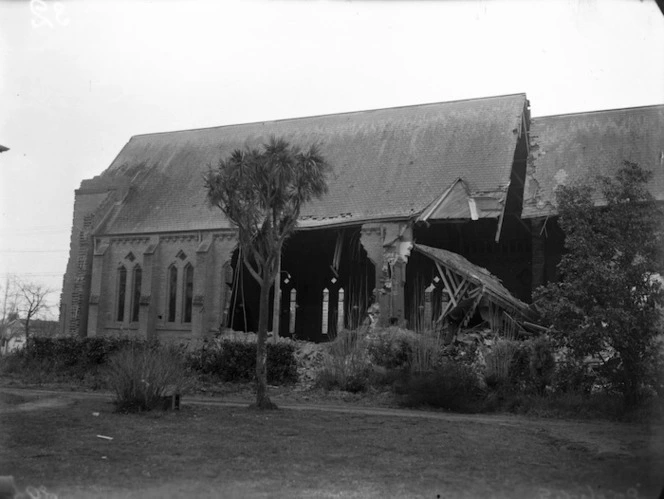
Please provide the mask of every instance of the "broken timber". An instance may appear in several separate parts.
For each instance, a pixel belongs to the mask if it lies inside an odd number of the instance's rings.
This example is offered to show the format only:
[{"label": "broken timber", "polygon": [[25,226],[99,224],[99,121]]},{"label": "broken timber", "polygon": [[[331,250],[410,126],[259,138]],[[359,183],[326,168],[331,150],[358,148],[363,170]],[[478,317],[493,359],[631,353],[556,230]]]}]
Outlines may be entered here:
[{"label": "broken timber", "polygon": [[434,262],[449,299],[435,323],[442,324],[443,320],[455,312],[461,312],[459,326],[464,326],[468,324],[483,299],[487,301],[491,309],[496,308],[514,317],[518,323],[531,316],[528,305],[514,297],[501,283],[498,279],[485,269],[472,263],[460,255],[447,250],[415,244],[413,249],[430,258]]}]

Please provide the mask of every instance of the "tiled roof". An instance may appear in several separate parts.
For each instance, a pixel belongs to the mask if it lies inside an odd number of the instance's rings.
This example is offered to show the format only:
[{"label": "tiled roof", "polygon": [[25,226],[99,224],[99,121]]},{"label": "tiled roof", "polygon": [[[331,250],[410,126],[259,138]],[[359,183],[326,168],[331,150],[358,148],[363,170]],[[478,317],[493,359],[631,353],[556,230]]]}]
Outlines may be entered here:
[{"label": "tiled roof", "polygon": [[555,214],[555,189],[558,184],[589,183],[599,174],[609,176],[622,166],[624,160],[637,163],[642,167],[653,171],[654,176],[648,187],[657,200],[664,200],[664,105],[533,118],[530,129],[532,162],[528,169],[524,195],[523,218],[531,218]]},{"label": "tiled roof", "polygon": [[102,231],[109,234],[215,229],[229,226],[217,208],[210,208],[206,203],[203,175],[209,164],[216,165],[218,158],[228,156],[234,149],[260,145],[273,135],[303,147],[316,143],[320,144],[322,153],[334,169],[329,181],[329,194],[321,200],[312,202],[303,209],[299,226],[308,227],[354,223],[369,220],[408,218],[417,214],[439,197],[459,178],[463,179],[471,195],[491,196],[502,202],[506,195],[518,134],[527,104],[525,93],[506,96],[256,123],[136,136],[131,138],[102,177],[121,175],[133,178],[127,199]]}]

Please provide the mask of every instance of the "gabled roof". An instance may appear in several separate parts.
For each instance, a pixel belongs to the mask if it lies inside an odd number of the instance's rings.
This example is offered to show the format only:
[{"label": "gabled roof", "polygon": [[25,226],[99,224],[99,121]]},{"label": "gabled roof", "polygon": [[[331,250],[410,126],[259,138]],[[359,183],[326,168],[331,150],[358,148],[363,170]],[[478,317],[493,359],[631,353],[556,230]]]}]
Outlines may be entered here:
[{"label": "gabled roof", "polygon": [[102,177],[132,177],[128,195],[117,212],[100,231],[107,234],[143,233],[214,229],[228,227],[219,210],[207,206],[202,176],[209,166],[236,149],[258,145],[274,135],[304,147],[317,142],[323,154],[333,167],[328,196],[305,206],[299,226],[305,228],[391,219],[405,219],[419,214],[442,195],[457,179],[462,178],[471,195],[491,197],[500,205],[506,196],[518,135],[527,104],[525,93],[505,96],[367,111],[136,136],[131,138]]},{"label": "gabled roof", "polygon": [[532,162],[528,169],[525,188],[522,217],[527,218],[547,216],[555,213],[555,187],[560,184],[591,183],[597,175],[611,176],[622,166],[624,160],[637,163],[643,168],[653,171],[654,176],[649,185],[651,193],[659,200],[664,200],[664,105],[651,106],[533,118],[530,129]]}]

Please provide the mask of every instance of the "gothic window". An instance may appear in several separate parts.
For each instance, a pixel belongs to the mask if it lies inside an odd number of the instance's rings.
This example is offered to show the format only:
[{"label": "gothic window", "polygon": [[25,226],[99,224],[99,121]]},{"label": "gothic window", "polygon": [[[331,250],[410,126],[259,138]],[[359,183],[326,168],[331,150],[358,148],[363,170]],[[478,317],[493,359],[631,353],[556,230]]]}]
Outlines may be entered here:
[{"label": "gothic window", "polygon": [[182,321],[185,323],[190,323],[192,318],[193,287],[193,278],[194,270],[192,264],[187,264],[184,269],[183,290],[183,317]]},{"label": "gothic window", "polygon": [[117,295],[117,309],[116,320],[120,322],[124,321],[125,307],[126,288],[127,278],[127,270],[123,265],[118,268]]},{"label": "gothic window", "polygon": [[167,317],[168,322],[175,322],[176,318],[177,289],[178,272],[176,265],[170,265],[168,272],[168,313]]},{"label": "gothic window", "polygon": [[132,292],[132,301],[131,322],[138,322],[139,318],[140,299],[141,293],[142,275],[142,271],[141,267],[137,265],[133,271],[133,279],[132,283],[133,287]]}]

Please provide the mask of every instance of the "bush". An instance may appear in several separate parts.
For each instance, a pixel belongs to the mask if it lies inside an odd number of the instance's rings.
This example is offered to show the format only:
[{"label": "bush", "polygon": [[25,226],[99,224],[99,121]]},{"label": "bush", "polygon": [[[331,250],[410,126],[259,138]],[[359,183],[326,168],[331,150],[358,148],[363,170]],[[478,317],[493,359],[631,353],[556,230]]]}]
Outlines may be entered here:
[{"label": "bush", "polygon": [[296,346],[292,343],[268,343],[267,350],[267,376],[268,382],[275,384],[284,384],[297,382],[298,377],[297,370],[297,360],[295,354]]},{"label": "bush", "polygon": [[508,379],[509,385],[502,387],[526,393],[544,394],[547,386],[551,386],[556,365],[551,344],[546,337],[541,336],[531,340],[525,341],[516,345],[508,370]]},{"label": "bush", "polygon": [[516,391],[525,392],[530,391],[532,383],[530,368],[530,350],[527,343],[524,342],[515,350],[510,363],[508,373],[508,386],[504,386],[503,388],[509,388]]},{"label": "bush", "polygon": [[142,341],[129,338],[97,337],[93,338],[63,337],[52,338],[48,337],[30,337],[25,348],[12,354],[12,362],[3,362],[1,369],[3,373],[7,374],[11,373],[20,376],[25,382],[39,383],[59,381],[80,383],[82,381],[93,388],[103,388],[103,381],[98,371],[107,361],[109,355],[132,343]]},{"label": "bush", "polygon": [[316,378],[316,386],[327,390],[338,389],[355,393],[364,391],[368,388],[372,370],[366,350],[366,345],[357,331],[342,330],[333,341],[328,344],[328,353],[322,367],[318,372]]},{"label": "bush", "polygon": [[100,337],[81,338],[77,337],[60,337],[56,338],[44,337],[31,337],[28,342],[24,351],[26,358],[37,360],[53,360],[62,367],[89,366],[104,364],[111,354],[132,343],[143,341],[130,338]]},{"label": "bush", "polygon": [[[190,369],[202,374],[212,375],[223,381],[230,382],[247,382],[255,379],[256,359],[256,342],[224,340],[218,343],[207,341],[199,348],[187,354],[187,364]],[[295,347],[292,343],[281,342],[279,343],[267,343],[267,372],[268,382],[274,384],[292,383],[297,381],[297,364],[295,356]]]},{"label": "bush", "polygon": [[530,383],[535,392],[539,394],[544,394],[546,387],[551,385],[556,366],[551,343],[546,337],[541,336],[528,343],[529,361]]},{"label": "bush", "polygon": [[412,346],[412,352],[410,366],[411,373],[420,374],[430,372],[439,367],[443,361],[443,348],[440,339],[426,334],[418,336]]},{"label": "bush", "polygon": [[182,357],[175,348],[156,345],[149,345],[133,344],[112,355],[105,370],[108,386],[116,395],[115,404],[118,411],[123,412],[136,412],[152,410],[163,403],[163,397],[167,389],[171,390],[175,393],[181,393],[185,389],[187,382]]},{"label": "bush", "polygon": [[486,363],[485,378],[487,385],[494,388],[504,386],[509,384],[509,372],[514,357],[519,348],[519,344],[514,341],[500,339],[496,341],[491,350],[486,356]]},{"label": "bush", "polygon": [[591,368],[582,362],[570,359],[558,362],[552,376],[552,386],[555,393],[579,393],[590,394],[597,378]]},{"label": "bush", "polygon": [[470,365],[450,361],[446,361],[433,372],[411,375],[404,384],[397,386],[397,393],[404,396],[402,403],[410,407],[427,406],[462,412],[477,412],[481,405],[482,390],[475,372]]},{"label": "bush", "polygon": [[367,353],[372,363],[390,370],[407,368],[411,362],[413,351],[413,344],[417,342],[417,336],[412,332],[395,327],[392,327],[375,331],[367,343]]}]

